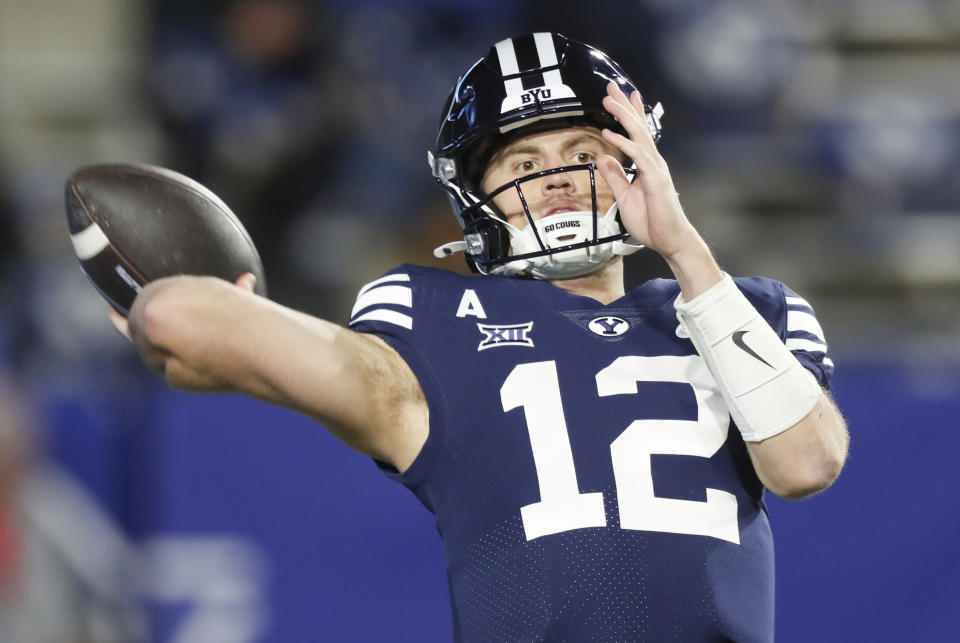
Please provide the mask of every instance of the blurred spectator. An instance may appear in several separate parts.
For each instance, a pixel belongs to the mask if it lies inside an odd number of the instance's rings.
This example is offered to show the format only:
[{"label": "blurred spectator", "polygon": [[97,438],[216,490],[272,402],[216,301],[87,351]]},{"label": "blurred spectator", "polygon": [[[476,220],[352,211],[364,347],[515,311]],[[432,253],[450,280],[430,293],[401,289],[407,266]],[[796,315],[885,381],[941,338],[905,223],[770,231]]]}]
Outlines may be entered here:
[{"label": "blurred spectator", "polygon": [[[425,151],[433,144],[437,104],[441,103],[457,70],[472,61],[494,36],[499,38],[513,12],[507,2],[497,16],[470,3],[449,7],[362,4],[352,8],[293,0],[238,0],[186,9],[180,3],[155,5],[153,82],[159,113],[171,146],[169,165],[207,184],[231,206],[250,231],[263,257],[272,298],[284,303],[333,318],[343,315],[364,276],[393,264],[404,247],[410,224],[442,200],[425,169]],[[410,259],[430,261],[427,253]]]},{"label": "blurred spectator", "polygon": [[[14,209],[17,202],[4,189],[4,177],[0,174],[0,641],[22,643],[79,642],[112,643],[135,643],[144,639],[140,634],[143,626],[133,592],[136,569],[124,538],[80,483],[49,457],[46,429],[55,429],[39,408],[40,400],[50,400],[76,385],[63,385],[63,377],[81,355],[100,360],[112,352],[97,351],[98,342],[82,341],[84,324],[74,323],[85,306],[72,306],[70,297],[56,297],[67,292],[86,293],[74,257],[66,267],[58,260],[41,269],[45,262],[25,254],[19,225],[23,213]],[[40,302],[60,301],[60,311],[53,313]],[[103,305],[94,300],[98,313],[97,329],[102,330]],[[53,341],[44,328],[62,336],[60,341]]]},{"label": "blurred spectator", "polygon": [[2,166],[0,166],[0,297],[2,297],[3,287],[8,281],[10,271],[20,255],[20,247],[19,236],[14,223],[13,205],[6,188],[6,183]]},{"label": "blurred spectator", "polygon": [[29,408],[25,391],[0,364],[0,641],[22,643],[74,642],[79,643],[136,643],[143,640],[143,622],[134,592],[136,567],[128,545],[79,485],[43,457],[36,443],[37,421]]},{"label": "blurred spectator", "polygon": [[282,264],[273,260],[283,254],[277,246],[279,236],[294,211],[308,203],[329,177],[322,171],[331,156],[341,127],[329,96],[330,55],[322,7],[300,0],[241,0],[227,4],[222,13],[204,21],[200,5],[191,15],[160,6],[154,36],[154,61],[151,77],[160,117],[169,145],[169,159],[166,164],[203,182],[222,197],[250,230],[278,287],[273,292],[283,296]]},{"label": "blurred spectator", "polygon": [[204,182],[233,202],[242,204],[275,175],[282,172],[281,167],[328,144],[337,131],[329,109],[330,102],[326,92],[328,54],[324,47],[323,21],[314,14],[319,8],[300,0],[240,0],[227,6],[225,14],[207,22],[178,16],[156,25],[153,80],[161,116],[173,147],[170,151],[172,165]]}]

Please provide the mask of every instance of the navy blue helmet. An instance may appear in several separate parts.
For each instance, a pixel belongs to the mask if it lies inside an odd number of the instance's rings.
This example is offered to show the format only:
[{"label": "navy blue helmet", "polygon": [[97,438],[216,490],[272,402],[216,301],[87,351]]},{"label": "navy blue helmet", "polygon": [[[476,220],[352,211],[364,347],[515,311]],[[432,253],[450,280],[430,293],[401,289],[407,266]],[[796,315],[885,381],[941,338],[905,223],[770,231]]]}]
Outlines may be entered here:
[{"label": "navy blue helmet", "polygon": [[[435,253],[439,258],[464,249],[470,267],[483,273],[527,273],[546,278],[566,278],[591,272],[617,254],[627,254],[640,246],[623,242],[629,237],[620,224],[615,204],[608,213],[597,213],[595,193],[593,221],[576,240],[553,244],[531,224],[529,244],[516,241],[519,231],[499,216],[491,198],[507,189],[523,190],[522,183],[556,172],[588,171],[593,185],[596,165],[570,166],[531,175],[484,195],[479,185],[488,161],[494,152],[516,138],[545,130],[583,124],[627,134],[601,103],[611,80],[628,96],[638,89],[617,63],[601,51],[556,33],[534,33],[498,42],[458,80],[446,102],[435,147],[427,156],[435,178],[450,197],[453,210],[464,232],[464,240],[443,245]],[[653,140],[659,140],[661,109],[644,106]],[[567,267],[556,267],[558,260]]]}]

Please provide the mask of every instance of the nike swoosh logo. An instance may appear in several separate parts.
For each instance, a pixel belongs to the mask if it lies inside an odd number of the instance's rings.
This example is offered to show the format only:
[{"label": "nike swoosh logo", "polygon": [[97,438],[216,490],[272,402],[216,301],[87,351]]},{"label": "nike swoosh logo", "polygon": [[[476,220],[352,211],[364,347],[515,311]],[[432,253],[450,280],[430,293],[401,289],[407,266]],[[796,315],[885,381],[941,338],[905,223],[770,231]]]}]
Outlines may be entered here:
[{"label": "nike swoosh logo", "polygon": [[748,331],[735,331],[732,336],[733,341],[735,345],[748,354],[758,360],[767,365],[768,367],[773,368],[772,366],[752,349],[743,342],[743,337]]}]

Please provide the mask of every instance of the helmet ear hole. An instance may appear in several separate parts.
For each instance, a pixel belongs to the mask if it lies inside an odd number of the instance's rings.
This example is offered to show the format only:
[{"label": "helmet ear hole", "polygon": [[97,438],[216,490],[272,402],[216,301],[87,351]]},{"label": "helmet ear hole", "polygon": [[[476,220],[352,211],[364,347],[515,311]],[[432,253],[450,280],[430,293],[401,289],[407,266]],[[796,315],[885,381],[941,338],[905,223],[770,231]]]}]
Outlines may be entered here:
[{"label": "helmet ear hole", "polygon": [[510,252],[510,233],[504,225],[492,217],[481,215],[476,218],[473,223],[464,228],[465,237],[467,245],[465,255],[469,263],[473,263],[484,273],[495,267],[501,258],[508,256]]}]

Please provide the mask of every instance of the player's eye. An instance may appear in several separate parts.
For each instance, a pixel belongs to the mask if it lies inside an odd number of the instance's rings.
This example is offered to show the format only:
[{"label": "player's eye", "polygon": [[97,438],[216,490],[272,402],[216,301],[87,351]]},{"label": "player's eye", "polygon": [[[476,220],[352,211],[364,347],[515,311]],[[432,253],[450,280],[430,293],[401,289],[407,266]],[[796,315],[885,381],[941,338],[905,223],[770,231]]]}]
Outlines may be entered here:
[{"label": "player's eye", "polygon": [[516,169],[521,172],[530,172],[536,169],[537,165],[535,161],[531,160],[525,160],[517,164]]},{"label": "player's eye", "polygon": [[594,162],[595,158],[596,158],[594,153],[584,151],[580,151],[575,153],[572,158],[573,161],[578,164],[585,164]]}]

